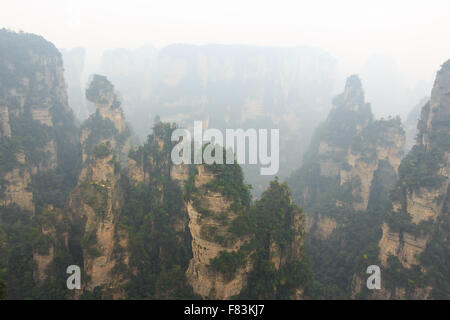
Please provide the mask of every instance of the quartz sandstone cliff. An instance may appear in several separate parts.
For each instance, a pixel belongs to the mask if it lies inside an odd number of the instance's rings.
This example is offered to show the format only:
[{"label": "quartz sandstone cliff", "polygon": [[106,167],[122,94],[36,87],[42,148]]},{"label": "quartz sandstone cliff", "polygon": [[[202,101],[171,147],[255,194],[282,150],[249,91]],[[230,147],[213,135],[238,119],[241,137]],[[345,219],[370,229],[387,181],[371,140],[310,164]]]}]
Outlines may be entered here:
[{"label": "quartz sandstone cliff", "polygon": [[[15,204],[24,209],[34,211],[33,197],[31,189],[31,175],[55,169],[58,164],[58,148],[62,149],[56,133],[64,119],[73,120],[67,100],[61,55],[53,45],[36,35],[18,34],[2,29],[0,32],[2,49],[0,55],[2,66],[0,72],[0,137],[14,141],[20,139],[25,143],[12,150],[17,160],[13,167],[5,172],[0,172],[0,179],[4,179],[4,194],[0,195],[0,202],[4,205]],[[37,156],[38,152],[45,153],[45,156]],[[28,142],[34,140],[31,145],[31,151]]]},{"label": "quartz sandstone cliff", "polygon": [[[78,240],[81,244],[83,259],[83,270],[88,280],[83,283],[83,290],[93,292],[97,287],[102,289],[102,297],[111,298],[124,298],[125,294],[121,286],[126,282],[125,275],[115,271],[120,266],[127,266],[129,261],[128,242],[128,234],[119,228],[118,223],[124,200],[124,194],[121,184],[121,168],[120,157],[127,155],[130,144],[128,136],[119,137],[126,132],[125,120],[115,93],[113,87],[106,78],[96,75],[87,91],[88,98],[96,103],[97,110],[88,120],[86,125],[82,127],[81,140],[83,160],[83,166],[78,180],[78,184],[70,196],[67,208],[73,231],[71,237]],[[111,134],[99,134],[96,130],[96,124],[105,120],[109,121],[114,130],[107,131]],[[91,136],[98,133],[100,136]]]},{"label": "quartz sandstone cliff", "polygon": [[[197,190],[194,196],[194,200],[188,201],[186,205],[189,216],[189,228],[192,238],[192,247],[193,257],[186,272],[188,280],[195,292],[204,298],[217,299],[228,299],[239,294],[246,283],[246,274],[251,269],[250,260],[244,266],[237,271],[233,279],[227,279],[219,272],[212,270],[210,266],[211,260],[217,257],[221,251],[234,252],[238,252],[242,245],[245,243],[246,239],[237,239],[228,231],[228,227],[238,215],[230,208],[231,201],[227,199],[221,193],[208,190],[205,185],[217,178],[203,164],[197,167],[198,173],[195,177],[195,185]],[[218,219],[220,215],[224,216],[228,223],[224,225]]]},{"label": "quartz sandstone cliff", "polygon": [[[203,165],[197,166],[195,200],[183,200],[183,191],[191,179],[190,167],[170,164],[170,151],[173,145],[160,135],[163,130],[176,128],[157,123],[144,149],[139,147],[131,151],[130,134],[114,86],[103,76],[95,75],[85,95],[96,105],[96,111],[78,129],[68,104],[61,55],[53,45],[36,36],[24,34],[25,40],[31,40],[29,48],[14,47],[12,39],[18,34],[1,31],[0,124],[0,137],[9,143],[18,137],[29,143],[20,146],[9,153],[12,165],[1,172],[0,205],[7,207],[15,205],[32,213],[28,216],[33,223],[33,239],[31,244],[25,242],[31,260],[33,284],[38,298],[84,298],[88,297],[121,299],[128,297],[127,285],[140,277],[132,247],[140,244],[132,243],[129,232],[134,226],[121,219],[131,188],[145,189],[152,198],[150,209],[165,209],[160,212],[145,212],[145,218],[163,217],[167,213],[170,230],[166,235],[176,238],[170,246],[160,239],[162,226],[150,220],[149,229],[139,230],[148,237],[151,256],[144,259],[157,259],[155,275],[159,276],[180,268],[196,294],[204,298],[228,299],[240,294],[246,286],[248,276],[252,271],[251,250],[245,252],[245,262],[230,279],[210,265],[220,253],[240,251],[254,236],[250,234],[246,236],[235,236],[228,228],[238,216],[231,199],[220,192],[211,190],[209,184],[218,178]],[[269,259],[279,271],[290,261],[303,260],[303,233],[296,234],[287,248],[271,238],[269,245]],[[65,287],[65,269],[72,264],[78,265],[83,269],[81,291],[68,292]],[[172,297],[171,293],[166,293],[162,277],[156,281],[154,297]],[[297,211],[288,224],[295,230],[303,229],[303,215]],[[181,199],[181,207],[172,212],[166,207]],[[303,298],[303,287],[298,287],[292,297]],[[183,252],[185,246],[190,251],[185,258],[171,257]],[[16,48],[17,60],[3,54]],[[249,108],[261,102],[248,101]],[[242,178],[232,183],[243,184]]]},{"label": "quartz sandstone cliff", "polygon": [[[392,216],[406,215],[410,219],[409,226],[401,230],[393,229],[389,223],[385,222],[382,227],[382,237],[379,243],[379,255],[381,262],[385,267],[390,256],[397,257],[404,268],[409,269],[419,265],[426,275],[430,266],[424,266],[425,261],[421,257],[429,244],[436,236],[436,232],[443,232],[445,242],[445,234],[449,234],[444,222],[448,219],[448,189],[450,174],[450,152],[448,144],[450,133],[448,122],[450,115],[450,61],[446,61],[438,73],[431,94],[430,100],[422,109],[421,116],[418,126],[418,137],[416,143],[417,150],[423,150],[425,155],[439,153],[439,161],[433,174],[438,174],[435,178],[438,182],[428,186],[424,185],[407,188],[401,196],[394,200]],[[424,288],[417,288],[407,296],[404,287],[396,287],[398,298],[427,298],[432,288],[428,285]],[[425,163],[423,158],[415,163],[407,157],[405,161],[405,166],[417,167],[423,164],[430,168],[430,163]],[[380,298],[391,298],[392,292],[384,292]],[[431,228],[420,228],[423,223],[431,224]],[[400,180],[398,188],[400,190],[402,184],[406,184],[405,180]],[[418,227],[420,232],[409,231]],[[414,148],[411,153],[415,152]]]},{"label": "quartz sandstone cliff", "polygon": [[[371,111],[370,104],[365,102],[363,88],[357,75],[348,77],[344,91],[333,100],[333,107],[325,123],[319,126],[311,143],[309,154],[305,159],[305,165],[289,179],[295,196],[296,202],[308,212],[310,207],[325,200],[318,200],[325,193],[334,203],[336,207],[350,208],[356,211],[365,211],[368,206],[374,175],[379,168],[381,162],[387,162],[396,172],[403,156],[403,147],[405,140],[404,132],[398,119],[374,120]],[[317,216],[307,216],[307,228],[321,239],[327,239],[336,227],[337,223],[333,216],[327,216],[319,211]]]}]

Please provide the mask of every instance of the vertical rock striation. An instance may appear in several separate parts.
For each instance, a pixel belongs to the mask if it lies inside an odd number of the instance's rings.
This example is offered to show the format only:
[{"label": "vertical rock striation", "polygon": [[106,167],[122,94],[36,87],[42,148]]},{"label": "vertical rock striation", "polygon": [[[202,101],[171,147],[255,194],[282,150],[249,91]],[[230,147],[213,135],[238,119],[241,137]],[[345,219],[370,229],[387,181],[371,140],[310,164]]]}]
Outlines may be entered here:
[{"label": "vertical rock striation", "polygon": [[[414,298],[422,297],[447,298],[450,285],[447,274],[450,270],[445,260],[449,253],[445,246],[448,242],[449,230],[449,209],[450,143],[450,61],[446,61],[438,71],[429,102],[422,108],[416,144],[401,163],[399,170],[399,179],[392,195],[393,203],[393,209],[386,218],[382,230],[382,237],[379,243],[379,256],[390,277],[388,282],[391,290],[386,290],[381,297]],[[410,275],[407,282],[402,281],[396,270]]]}]

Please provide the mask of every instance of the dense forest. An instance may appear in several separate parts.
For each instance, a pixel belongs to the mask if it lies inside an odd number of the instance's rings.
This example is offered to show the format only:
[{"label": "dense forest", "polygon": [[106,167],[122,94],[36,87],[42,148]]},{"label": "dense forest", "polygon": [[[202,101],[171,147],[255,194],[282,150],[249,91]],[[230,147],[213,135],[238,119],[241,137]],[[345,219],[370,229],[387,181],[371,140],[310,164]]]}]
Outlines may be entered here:
[{"label": "dense forest", "polygon": [[[433,91],[431,99],[423,108],[418,127],[417,143],[407,155],[402,154],[404,134],[399,118],[384,120],[374,120],[369,105],[364,102],[364,94],[358,77],[350,76],[347,81],[344,93],[333,99],[334,106],[325,122],[317,128],[301,168],[290,177],[289,183],[293,190],[294,201],[304,209],[310,222],[306,244],[314,272],[316,297],[328,299],[407,298],[447,298],[450,291],[446,274],[448,257],[448,246],[442,244],[447,233],[448,202],[448,177],[446,173],[448,152],[447,138],[450,127],[446,120],[449,108],[446,98]],[[383,266],[385,288],[379,293],[369,292],[361,282],[365,277],[365,269],[370,265]],[[439,72],[436,87],[448,74],[448,61]],[[430,125],[430,102],[438,106],[432,111],[436,116]],[[418,218],[425,214],[433,215],[432,219]],[[391,246],[398,246],[398,251],[388,251]],[[431,140],[424,144],[424,136]],[[405,249],[411,246],[418,249]]]},{"label": "dense forest", "polygon": [[[376,119],[365,97],[361,80],[355,74],[348,78],[343,92],[330,101],[333,106],[325,121],[317,127],[299,168],[285,182],[274,176],[259,197],[252,197],[252,186],[245,181],[245,168],[238,164],[173,164],[170,157],[176,143],[170,137],[180,125],[155,118],[143,143],[139,144],[125,116],[120,95],[111,81],[104,75],[93,74],[85,91],[86,98],[96,110],[79,124],[68,103],[62,56],[55,46],[39,36],[2,29],[0,33],[0,299],[387,299],[448,299],[450,290],[449,203],[450,101],[450,60],[442,66],[429,100],[422,108],[415,145],[404,155],[405,132],[400,118]],[[369,265],[382,266],[383,288],[375,292],[365,287],[366,270]],[[82,290],[68,290],[66,269],[71,264],[81,267]],[[202,150],[217,146],[206,142]]]}]

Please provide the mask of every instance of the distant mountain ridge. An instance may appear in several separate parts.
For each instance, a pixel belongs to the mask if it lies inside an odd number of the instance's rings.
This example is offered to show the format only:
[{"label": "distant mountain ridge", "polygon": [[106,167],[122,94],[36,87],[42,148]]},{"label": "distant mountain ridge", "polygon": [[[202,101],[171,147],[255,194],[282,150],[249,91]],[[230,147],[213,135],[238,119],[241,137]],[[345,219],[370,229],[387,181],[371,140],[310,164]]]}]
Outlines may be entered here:
[{"label": "distant mountain ridge", "polygon": [[[176,44],[157,50],[151,47],[145,47],[132,51],[124,49],[111,50],[104,53],[99,70],[111,80],[123,97],[125,114],[141,138],[145,137],[149,128],[149,123],[157,114],[164,121],[175,122],[183,127],[192,127],[195,120],[202,120],[205,126],[221,129],[230,128],[280,129],[281,145],[281,152],[279,177],[286,177],[297,163],[298,156],[303,153],[314,128],[327,112],[335,77],[336,60],[327,53],[317,49],[307,47],[289,48],[277,48],[237,45],[198,45]],[[254,195],[260,195],[269,182],[270,177],[261,177],[257,166],[243,166],[247,181],[254,185]]]}]

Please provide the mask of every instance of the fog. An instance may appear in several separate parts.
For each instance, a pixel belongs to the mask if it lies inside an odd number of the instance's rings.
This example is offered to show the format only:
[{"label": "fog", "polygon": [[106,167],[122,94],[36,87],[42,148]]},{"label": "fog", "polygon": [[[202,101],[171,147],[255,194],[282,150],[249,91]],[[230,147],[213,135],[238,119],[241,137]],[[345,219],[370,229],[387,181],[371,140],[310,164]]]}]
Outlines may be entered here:
[{"label": "fog", "polygon": [[[378,115],[397,113],[405,117],[412,101],[405,101],[389,92],[389,97],[378,97],[385,78],[398,85],[398,93],[414,93],[410,100],[419,99],[429,92],[435,72],[443,61],[448,58],[450,51],[450,20],[448,16],[450,5],[448,1],[312,1],[212,1],[208,0],[194,1],[171,0],[154,2],[134,0],[124,1],[85,1],[40,1],[16,0],[1,2],[0,7],[0,19],[2,27],[40,34],[60,48],[85,47],[87,51],[86,70],[96,70],[104,50],[115,48],[127,48],[134,49],[147,44],[160,48],[173,43],[202,44],[237,44],[290,47],[304,45],[321,48],[337,58],[339,81],[336,90],[342,87],[346,76],[353,73],[360,73],[367,92],[368,101],[373,101],[374,112]],[[383,61],[389,61],[388,65],[377,65]],[[368,81],[373,81],[373,88],[368,87]],[[390,79],[393,72],[396,79]]]},{"label": "fog", "polygon": [[[447,40],[450,35],[449,2],[445,1],[359,1],[355,0],[333,1],[211,1],[205,0],[185,1],[179,0],[157,1],[88,1],[84,0],[72,1],[41,1],[15,0],[0,3],[0,19],[2,27],[40,34],[60,48],[84,47],[87,51],[84,79],[97,70],[103,53],[106,49],[120,48],[135,49],[147,44],[160,48],[175,43],[200,44],[239,44],[263,46],[292,47],[303,45],[320,48],[337,58],[338,84],[335,91],[338,92],[349,74],[361,74],[368,100],[372,102],[374,111],[377,115],[400,114],[404,118],[415,101],[428,94],[436,71],[441,63],[447,59],[450,52],[450,44]],[[392,92],[392,85],[396,86],[396,92]]]}]

